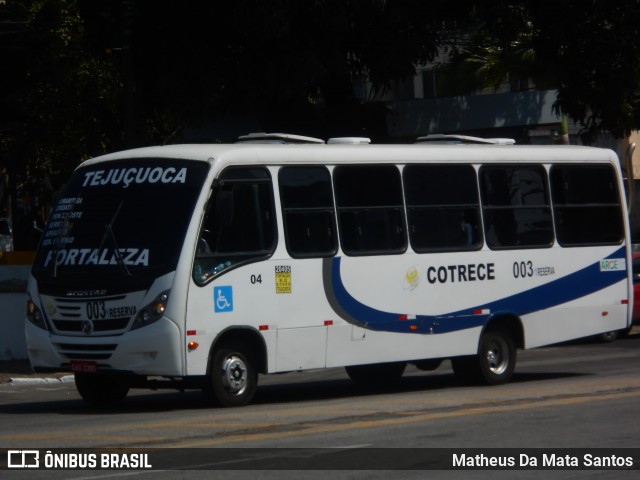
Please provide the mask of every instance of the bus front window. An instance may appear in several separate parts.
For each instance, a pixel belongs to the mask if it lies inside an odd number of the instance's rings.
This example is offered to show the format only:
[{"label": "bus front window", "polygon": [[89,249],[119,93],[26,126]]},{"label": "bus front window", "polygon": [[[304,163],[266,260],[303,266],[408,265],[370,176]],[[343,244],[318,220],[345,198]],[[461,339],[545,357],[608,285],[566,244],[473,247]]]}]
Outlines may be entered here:
[{"label": "bus front window", "polygon": [[160,276],[175,270],[193,210],[209,167],[206,162],[160,158],[138,158],[104,162],[98,165],[88,164],[76,170],[55,206],[43,235],[34,263],[33,273],[37,280],[55,285],[73,285],[84,288],[88,285],[120,285],[124,282],[145,285]]}]

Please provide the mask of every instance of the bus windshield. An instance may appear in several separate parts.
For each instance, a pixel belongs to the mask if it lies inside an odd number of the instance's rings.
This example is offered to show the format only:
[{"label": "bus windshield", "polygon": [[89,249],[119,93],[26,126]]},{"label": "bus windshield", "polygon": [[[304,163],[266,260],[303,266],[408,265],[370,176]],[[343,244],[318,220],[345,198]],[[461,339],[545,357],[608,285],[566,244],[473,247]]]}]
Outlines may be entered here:
[{"label": "bus windshield", "polygon": [[68,278],[77,280],[106,275],[110,277],[139,277],[152,278],[175,270],[187,228],[209,167],[205,162],[165,159],[133,159],[96,164],[80,168],[74,173],[52,212],[34,263],[33,274],[39,280]]}]

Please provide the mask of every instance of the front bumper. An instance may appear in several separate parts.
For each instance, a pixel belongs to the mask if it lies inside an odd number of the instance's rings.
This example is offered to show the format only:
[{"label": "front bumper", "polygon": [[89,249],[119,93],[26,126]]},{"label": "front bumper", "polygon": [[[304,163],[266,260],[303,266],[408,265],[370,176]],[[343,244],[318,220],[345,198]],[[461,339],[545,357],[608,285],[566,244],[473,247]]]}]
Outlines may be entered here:
[{"label": "front bumper", "polygon": [[71,371],[71,361],[95,362],[99,371],[121,371],[139,375],[166,376],[170,377],[183,376],[185,371],[182,336],[178,326],[170,320],[164,317],[151,325],[119,335],[107,336],[71,336],[55,335],[36,326],[27,321],[25,330],[29,359],[34,371]]}]

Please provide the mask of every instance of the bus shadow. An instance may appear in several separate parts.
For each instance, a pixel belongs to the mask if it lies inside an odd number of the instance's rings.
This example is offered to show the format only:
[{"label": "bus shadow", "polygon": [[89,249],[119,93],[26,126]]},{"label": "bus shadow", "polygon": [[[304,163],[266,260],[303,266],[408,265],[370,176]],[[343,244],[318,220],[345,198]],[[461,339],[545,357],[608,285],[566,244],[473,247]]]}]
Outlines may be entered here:
[{"label": "bus shadow", "polygon": [[[356,384],[349,379],[339,380],[326,380],[307,382],[302,382],[295,384],[277,384],[260,387],[252,404],[277,404],[284,403],[343,399],[348,398],[356,398],[386,394],[436,391],[441,390],[452,390],[464,388],[494,388],[486,385],[472,385],[461,383],[452,372],[451,373],[416,375],[405,376],[398,382],[391,385],[377,385],[365,386]],[[541,381],[563,379],[582,376],[587,374],[572,372],[555,372],[551,373],[515,373],[509,384],[522,384]]]},{"label": "bus shadow", "polygon": [[[259,386],[251,405],[271,405],[357,398],[397,393],[425,392],[443,390],[455,390],[465,388],[496,388],[488,386],[474,386],[461,383],[453,373],[439,373],[405,375],[396,383],[389,385],[359,385],[347,378],[304,381],[285,381],[279,384],[275,378],[270,384]],[[78,397],[72,399],[6,404],[0,406],[0,413],[23,415],[50,413],[60,415],[113,415],[139,413],[148,413],[213,408],[200,391],[194,390],[183,392],[170,391],[152,392],[133,390],[123,403],[104,406],[94,406],[87,404]],[[573,372],[555,372],[551,373],[515,373],[510,384],[521,384],[583,376],[584,374]]]},{"label": "bus shadow", "polygon": [[558,380],[570,378],[587,377],[594,374],[588,373],[566,372],[546,372],[542,373],[532,372],[524,372],[522,373],[515,373],[509,384],[513,384],[535,382],[549,380]]},{"label": "bus shadow", "polygon": [[133,390],[128,397],[120,404],[92,406],[86,403],[76,394],[77,398],[63,400],[24,402],[0,405],[0,414],[24,415],[43,414],[68,415],[111,415],[141,413],[157,413],[190,409],[203,408],[207,406],[201,392],[197,391],[179,392],[175,391],[147,392],[140,394]]}]

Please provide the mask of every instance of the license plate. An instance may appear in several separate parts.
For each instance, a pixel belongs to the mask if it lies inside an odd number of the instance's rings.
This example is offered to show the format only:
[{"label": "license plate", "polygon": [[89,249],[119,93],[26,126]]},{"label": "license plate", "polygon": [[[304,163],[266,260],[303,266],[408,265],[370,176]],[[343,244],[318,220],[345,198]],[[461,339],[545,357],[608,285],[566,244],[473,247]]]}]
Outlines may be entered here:
[{"label": "license plate", "polygon": [[72,372],[77,373],[97,373],[97,363],[93,361],[71,361],[71,368]]}]

